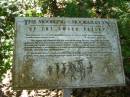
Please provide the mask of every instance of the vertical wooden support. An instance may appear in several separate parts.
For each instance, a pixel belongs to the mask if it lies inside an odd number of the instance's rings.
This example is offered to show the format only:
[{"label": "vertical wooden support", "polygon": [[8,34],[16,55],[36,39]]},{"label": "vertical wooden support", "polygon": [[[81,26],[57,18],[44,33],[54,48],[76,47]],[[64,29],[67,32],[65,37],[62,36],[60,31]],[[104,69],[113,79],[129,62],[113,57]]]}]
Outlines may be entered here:
[{"label": "vertical wooden support", "polygon": [[63,93],[64,96],[62,97],[71,97],[72,89],[68,88],[67,88],[65,89],[64,90],[64,95]]}]

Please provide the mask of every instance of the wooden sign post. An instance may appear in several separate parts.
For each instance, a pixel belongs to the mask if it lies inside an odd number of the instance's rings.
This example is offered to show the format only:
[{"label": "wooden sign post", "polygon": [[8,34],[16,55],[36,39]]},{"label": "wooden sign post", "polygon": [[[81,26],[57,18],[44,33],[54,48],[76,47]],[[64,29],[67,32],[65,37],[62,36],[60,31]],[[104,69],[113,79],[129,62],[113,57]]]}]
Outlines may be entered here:
[{"label": "wooden sign post", "polygon": [[70,89],[66,88],[65,90],[64,88],[64,93],[63,97],[71,97],[72,89]]}]

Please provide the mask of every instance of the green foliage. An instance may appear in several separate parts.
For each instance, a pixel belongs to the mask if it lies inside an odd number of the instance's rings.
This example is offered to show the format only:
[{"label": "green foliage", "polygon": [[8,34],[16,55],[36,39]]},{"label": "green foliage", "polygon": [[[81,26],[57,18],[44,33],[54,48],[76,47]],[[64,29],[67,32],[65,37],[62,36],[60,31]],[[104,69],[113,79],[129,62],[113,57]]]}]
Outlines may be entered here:
[{"label": "green foliage", "polygon": [[2,77],[2,76],[7,70],[11,68],[12,64],[13,49],[14,41],[14,20],[16,16],[28,16],[49,17],[53,17],[51,16],[58,17],[88,17],[107,18],[114,18],[118,20],[119,31],[120,35],[120,39],[121,43],[122,51],[124,62],[125,71],[130,73],[130,2],[127,0],[96,0],[96,3],[93,3],[93,0],[33,0],[35,1],[27,0],[26,2],[22,2],[10,1],[3,1],[5,2],[0,1],[0,52],[1,50],[0,57],[0,81]]},{"label": "green foliage", "polygon": [[0,53],[1,51],[0,56],[0,80],[1,80],[4,73],[6,73],[7,70],[11,68],[12,64],[13,49],[14,39],[14,23],[15,17],[21,14],[21,10],[20,12],[19,9],[17,8],[19,8],[17,3],[13,2],[2,2],[1,0],[0,5]]},{"label": "green foliage", "polygon": [[82,2],[84,1],[80,2],[79,2],[75,0],[76,1],[70,2],[66,2],[66,6],[65,4],[66,8],[65,6],[64,10],[61,11],[58,15],[58,16],[69,17],[91,17],[92,14],[91,13],[92,9],[91,11],[92,6],[92,2],[84,2],[86,1]]}]

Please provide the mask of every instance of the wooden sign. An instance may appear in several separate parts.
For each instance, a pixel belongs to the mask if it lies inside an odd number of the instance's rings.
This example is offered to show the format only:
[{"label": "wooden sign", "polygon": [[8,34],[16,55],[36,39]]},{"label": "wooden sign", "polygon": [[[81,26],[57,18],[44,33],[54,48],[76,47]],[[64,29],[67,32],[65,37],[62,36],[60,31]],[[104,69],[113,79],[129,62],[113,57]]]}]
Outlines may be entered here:
[{"label": "wooden sign", "polygon": [[112,19],[104,19],[82,18],[50,18],[28,17],[16,17],[16,33],[15,50],[14,55],[13,78],[13,85],[14,89],[27,89],[50,88],[80,88],[95,87],[114,86],[123,85],[125,84],[125,80],[122,61],[120,44],[119,39],[118,30],[116,20]]}]

